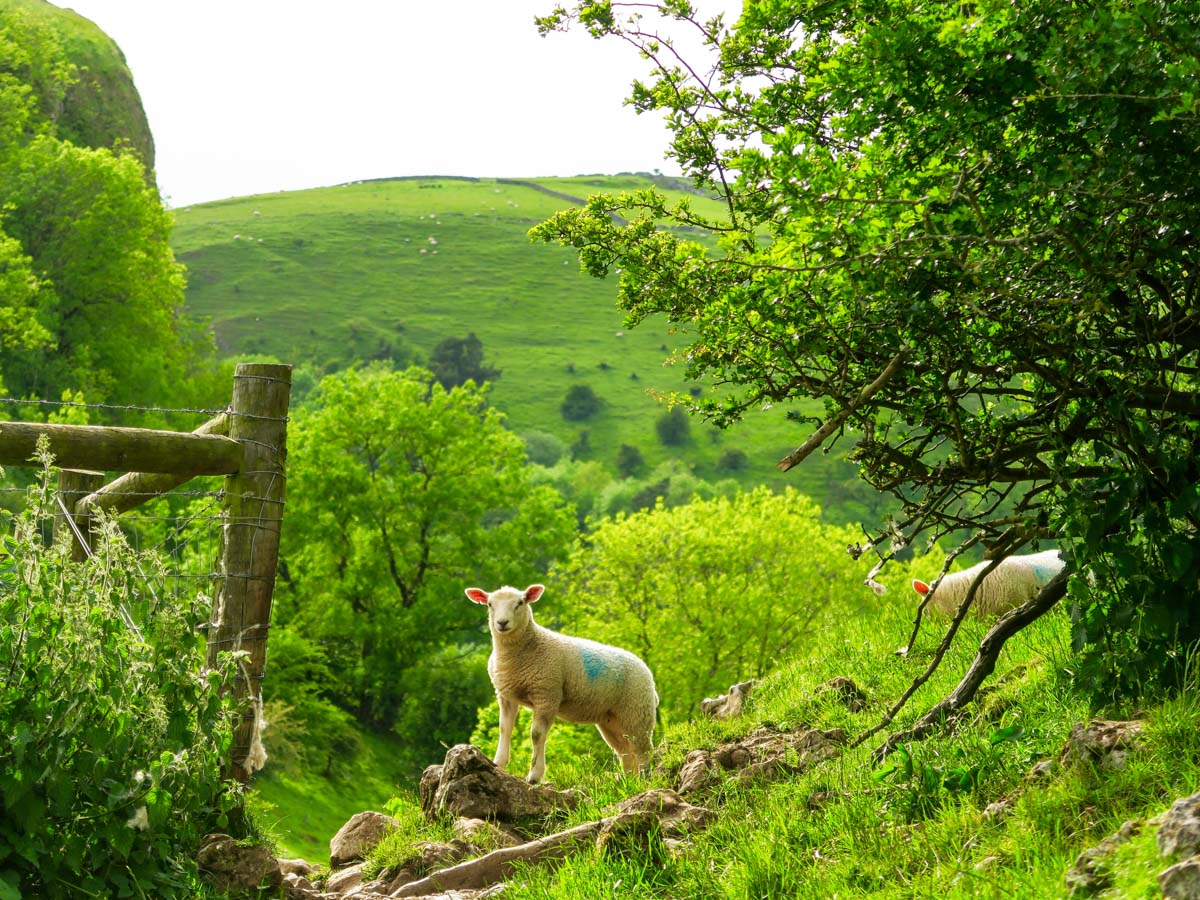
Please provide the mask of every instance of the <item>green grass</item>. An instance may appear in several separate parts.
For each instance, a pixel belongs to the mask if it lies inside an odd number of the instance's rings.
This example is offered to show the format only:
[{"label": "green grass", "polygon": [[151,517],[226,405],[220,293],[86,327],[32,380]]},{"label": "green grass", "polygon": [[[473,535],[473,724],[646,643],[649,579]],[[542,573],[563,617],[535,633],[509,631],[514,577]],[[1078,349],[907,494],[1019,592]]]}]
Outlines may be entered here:
[{"label": "green grass", "polygon": [[[693,420],[690,445],[677,450],[660,444],[654,425],[664,409],[653,393],[711,389],[685,380],[681,367],[663,363],[688,345],[686,334],[671,334],[661,320],[626,329],[615,303],[616,282],[583,276],[571,250],[530,242],[527,229],[572,203],[550,192],[578,198],[603,190],[623,190],[650,184],[649,176],[581,177],[516,183],[490,179],[410,178],[235,199],[178,210],[173,247],[188,269],[188,312],[211,323],[221,354],[241,360],[265,356],[324,372],[373,358],[423,362],[442,339],[474,333],[482,340],[486,363],[501,370],[491,397],[516,433],[550,432],[572,445],[581,430],[589,431],[590,456],[614,470],[617,451],[623,443],[640,448],[649,471],[668,459],[682,457],[697,476],[712,481],[732,477],[744,486],[789,484],[817,498],[833,521],[863,520],[874,500],[858,488],[853,468],[836,456],[818,456],[785,476],[773,464],[807,437],[810,428],[785,421],[784,409],[756,412],[746,424],[724,433]],[[600,413],[584,423],[565,422],[559,410],[569,388],[576,383],[590,385],[603,401]],[[733,448],[746,452],[750,464],[740,471],[721,468],[721,455]],[[692,196],[695,205],[716,216],[720,208],[712,200]]]},{"label": "green grass", "polygon": [[397,738],[363,731],[361,749],[349,764],[333,778],[295,766],[279,769],[268,760],[267,768],[252,781],[250,806],[257,826],[270,836],[284,857],[300,857],[316,864],[329,865],[329,841],[353,815],[366,809],[384,812],[390,799],[416,786],[407,784],[407,775],[391,763],[401,755],[396,752],[402,742]]},{"label": "green grass", "polygon": [[[1095,845],[1129,819],[1149,817],[1200,787],[1200,709],[1193,689],[1176,699],[1143,705],[1147,742],[1119,771],[1101,771],[1089,765],[1057,766],[1048,777],[1029,783],[1025,775],[1039,759],[1057,758],[1071,727],[1094,714],[1087,700],[1071,688],[1068,616],[1057,611],[1010,642],[990,683],[953,730],[907,747],[917,767],[974,768],[976,779],[965,789],[930,788],[896,775],[887,778],[870,753],[883,735],[794,777],[768,785],[726,786],[699,801],[719,811],[719,819],[661,866],[644,859],[608,859],[590,847],[558,868],[523,868],[504,894],[512,898],[677,897],[753,898],[796,897],[1065,897],[1064,874],[1081,851]],[[780,727],[844,728],[852,737],[872,726],[928,660],[935,636],[927,633],[907,661],[890,652],[906,637],[905,611],[891,605],[813,636],[811,645],[769,678],[752,698],[747,717],[732,723],[696,721],[669,726],[659,741],[659,769],[647,778],[622,778],[604,755],[549,756],[549,773],[557,787],[582,787],[593,799],[555,828],[598,818],[610,803],[650,787],[674,786],[673,773],[691,748],[710,747],[768,722]],[[1110,865],[1114,881],[1106,897],[1154,896],[1155,876],[1171,862],[1157,857],[1151,827],[1115,854]],[[971,623],[931,682],[919,690],[895,725],[902,728],[954,686],[972,657],[985,626]],[[872,698],[867,708],[854,713],[814,689],[837,674],[851,676]],[[985,816],[988,804],[1007,796],[1015,801],[1006,816]],[[378,853],[373,865],[383,868],[403,851],[393,845]],[[833,797],[824,806],[809,808],[818,792]],[[420,814],[411,805],[406,816],[411,831]],[[1132,714],[1130,708],[1104,711],[1115,718]],[[444,824],[429,824],[429,833],[442,833]],[[992,744],[998,732],[1011,738]],[[394,806],[405,818],[403,800]]]}]

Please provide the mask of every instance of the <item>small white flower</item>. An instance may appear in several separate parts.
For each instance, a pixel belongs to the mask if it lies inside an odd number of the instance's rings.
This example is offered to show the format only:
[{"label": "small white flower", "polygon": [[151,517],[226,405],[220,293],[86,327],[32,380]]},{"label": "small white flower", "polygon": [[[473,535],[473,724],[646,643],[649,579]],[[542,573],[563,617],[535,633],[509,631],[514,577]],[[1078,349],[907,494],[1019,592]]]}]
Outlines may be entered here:
[{"label": "small white flower", "polygon": [[139,806],[132,817],[128,820],[126,824],[129,828],[141,831],[146,831],[149,827],[148,814],[145,806]]},{"label": "small white flower", "polygon": [[145,772],[141,770],[135,771],[134,778],[135,782],[140,785],[144,782],[147,776]]}]

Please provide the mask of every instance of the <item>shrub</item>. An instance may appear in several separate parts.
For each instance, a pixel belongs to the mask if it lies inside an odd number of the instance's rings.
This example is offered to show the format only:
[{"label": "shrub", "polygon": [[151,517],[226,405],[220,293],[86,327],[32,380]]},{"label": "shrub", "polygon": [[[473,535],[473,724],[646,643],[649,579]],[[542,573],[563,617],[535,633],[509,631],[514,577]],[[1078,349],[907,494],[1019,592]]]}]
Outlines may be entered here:
[{"label": "shrub", "polygon": [[661,443],[670,446],[682,446],[687,444],[690,438],[690,423],[686,411],[680,406],[675,406],[659,416],[656,422],[656,430]]},{"label": "shrub", "polygon": [[557,464],[567,450],[565,443],[555,435],[540,431],[532,431],[522,435],[528,460],[532,463],[543,466],[551,467]]},{"label": "shrub", "polygon": [[52,511],[46,478],[18,517],[0,512],[8,533],[0,551],[0,730],[7,738],[0,743],[0,896],[192,896],[196,887],[194,853],[201,837],[210,830],[229,830],[228,810],[237,796],[226,791],[220,779],[221,760],[230,749],[232,716],[220,690],[230,666],[206,671],[195,625],[207,618],[209,603],[203,596],[167,597],[158,558],[130,550],[112,522],[104,524],[94,559],[73,564],[62,546],[44,547],[40,525]]},{"label": "shrub", "polygon": [[644,466],[644,459],[640,450],[634,445],[622,444],[618,451],[616,459],[616,466],[618,471],[623,478],[628,478],[638,473]]},{"label": "shrub", "polygon": [[584,384],[576,384],[569,389],[561,406],[561,413],[564,419],[571,421],[582,421],[591,417],[599,410],[601,402],[591,386]]},{"label": "shrub", "polygon": [[739,471],[747,467],[748,461],[747,453],[740,449],[731,449],[724,452],[720,457],[717,464],[720,469],[724,470]]}]

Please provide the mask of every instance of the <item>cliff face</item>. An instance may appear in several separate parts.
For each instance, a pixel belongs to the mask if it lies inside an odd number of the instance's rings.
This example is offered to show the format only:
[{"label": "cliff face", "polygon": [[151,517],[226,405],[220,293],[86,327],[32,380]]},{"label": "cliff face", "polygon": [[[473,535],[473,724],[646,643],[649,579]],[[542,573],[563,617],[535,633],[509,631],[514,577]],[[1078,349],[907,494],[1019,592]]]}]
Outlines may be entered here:
[{"label": "cliff face", "polygon": [[94,23],[71,10],[58,7],[44,0],[0,0],[0,16],[8,12],[26,15],[34,22],[52,30],[57,36],[68,58],[77,68],[77,81],[68,87],[60,108],[54,116],[59,136],[81,146],[112,148],[119,143],[128,144],[145,163],[148,178],[153,180],[155,160],[153,139],[140,97],[123,54],[117,44]]}]

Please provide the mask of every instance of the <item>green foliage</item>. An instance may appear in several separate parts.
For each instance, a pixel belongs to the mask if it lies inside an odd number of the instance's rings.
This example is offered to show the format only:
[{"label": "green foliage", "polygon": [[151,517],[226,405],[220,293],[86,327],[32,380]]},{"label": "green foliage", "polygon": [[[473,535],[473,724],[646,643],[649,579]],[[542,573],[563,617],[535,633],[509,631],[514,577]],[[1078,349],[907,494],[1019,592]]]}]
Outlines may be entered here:
[{"label": "green foliage", "polygon": [[675,447],[686,445],[690,439],[690,423],[685,409],[681,406],[674,406],[657,417],[655,424],[656,432],[660,441],[665,445]]},{"label": "green foliage", "polygon": [[195,848],[205,832],[231,829],[225,814],[237,797],[220,780],[220,763],[230,750],[232,713],[220,690],[230,668],[207,670],[195,627],[209,613],[204,596],[168,600],[160,559],[131,551],[111,523],[104,528],[95,557],[84,564],[71,563],[64,547],[43,547],[40,525],[53,511],[44,485],[20,516],[7,518],[0,560],[0,728],[6,736],[0,751],[0,893],[11,896],[193,897]]},{"label": "green foliage", "polygon": [[645,467],[645,461],[640,450],[636,445],[622,444],[618,449],[616,461],[616,467],[619,475],[623,478],[628,478],[635,475]]},{"label": "green foliage", "polygon": [[705,696],[722,692],[733,683],[768,673],[786,656],[806,647],[813,624],[833,617],[853,615],[858,604],[851,598],[870,596],[862,584],[865,566],[852,560],[845,550],[856,536],[852,529],[821,524],[815,503],[791,490],[778,494],[762,489],[732,497],[693,501],[670,509],[661,503],[649,510],[595,523],[585,542],[551,576],[551,607],[570,633],[615,644],[638,654],[653,670],[663,709],[684,716]]},{"label": "green foliage", "polygon": [[[469,383],[447,391],[421,368],[397,372],[380,366],[325,376],[289,428],[289,513],[280,551],[286,576],[276,595],[279,627],[321,646],[334,680],[319,693],[373,728],[390,729],[403,718],[428,725],[412,737],[413,765],[422,766],[434,757],[456,723],[469,722],[480,699],[477,691],[441,691],[459,669],[449,648],[481,642],[486,631],[462,591],[467,585],[538,581],[551,562],[564,553],[574,529],[574,516],[552,488],[531,483],[522,440],[503,427],[502,416],[487,404],[487,388]],[[280,696],[295,706],[296,696]]]},{"label": "green foliage", "polygon": [[[578,25],[629,42],[649,60],[649,77],[633,85],[632,105],[664,115],[674,134],[671,154],[695,184],[725,202],[719,217],[653,190],[596,196],[534,228],[534,237],[573,246],[591,275],[619,272],[618,297],[630,325],[663,317],[688,333],[687,376],[724,389],[692,399],[692,410],[723,426],[764,407],[816,398],[824,408],[788,410],[816,431],[792,464],[845,438],[867,484],[900,500],[902,512],[872,536],[884,553],[964,528],[1005,552],[1046,536],[1072,547],[1071,569],[1096,575],[1096,594],[1073,587],[1084,676],[1100,691],[1128,691],[1179,671],[1167,650],[1200,638],[1200,619],[1191,608],[1200,551],[1200,513],[1193,502],[1200,477],[1200,346],[1194,338],[1200,209],[1191,199],[1199,182],[1196,74],[1200,69],[1200,21],[1192,5],[1148,0],[1062,7],[1033,0],[956,5],[893,0],[799,4],[769,0],[747,3],[738,22],[701,21],[688,3],[647,4],[627,19],[611,3],[584,1],[543,18],[544,31]],[[706,59],[682,51],[688,35]]]},{"label": "green foliage", "polygon": [[569,388],[560,408],[562,416],[567,421],[576,422],[588,419],[595,415],[601,408],[601,401],[591,386],[586,384],[575,384]]},{"label": "green foliage", "polygon": [[535,431],[522,434],[522,438],[525,444],[527,457],[530,462],[538,466],[547,467],[554,467],[567,451],[566,444],[558,437],[545,431]]},{"label": "green foliage", "polygon": [[212,395],[211,339],[181,313],[184,291],[182,267],[175,262],[168,242],[171,221],[140,160],[128,149],[91,148],[70,143],[63,106],[80,76],[64,50],[61,23],[24,3],[0,3],[0,345],[5,349],[0,375],[10,393],[51,399],[67,389],[81,391],[90,401],[187,402]]},{"label": "green foliage", "polygon": [[439,383],[448,390],[464,384],[469,380],[479,384],[497,379],[501,375],[500,370],[484,365],[482,343],[473,331],[464,338],[447,337],[435,347],[430,355],[428,366]]}]

